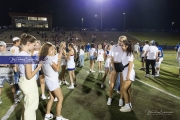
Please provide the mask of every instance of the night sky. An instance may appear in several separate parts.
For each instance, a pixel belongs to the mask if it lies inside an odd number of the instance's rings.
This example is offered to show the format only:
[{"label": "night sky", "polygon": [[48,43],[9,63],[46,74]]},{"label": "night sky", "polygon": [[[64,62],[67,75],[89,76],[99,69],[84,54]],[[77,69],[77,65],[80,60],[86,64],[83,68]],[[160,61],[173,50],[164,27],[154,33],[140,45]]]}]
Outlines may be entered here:
[{"label": "night sky", "polygon": [[[126,13],[125,18],[126,24],[126,28],[133,28],[166,29],[170,29],[172,26],[172,22],[175,22],[174,28],[180,28],[180,0],[102,0],[102,7],[103,29],[108,28],[118,28],[118,30],[123,29],[124,17],[123,13]],[[101,0],[0,0],[0,26],[5,25],[10,25],[11,23],[10,16],[9,18],[8,12],[32,13],[45,14],[53,14],[53,26],[64,27],[81,27],[82,23],[82,18],[84,18],[84,27],[95,27],[100,28]],[[94,15],[97,14],[97,17]]]}]

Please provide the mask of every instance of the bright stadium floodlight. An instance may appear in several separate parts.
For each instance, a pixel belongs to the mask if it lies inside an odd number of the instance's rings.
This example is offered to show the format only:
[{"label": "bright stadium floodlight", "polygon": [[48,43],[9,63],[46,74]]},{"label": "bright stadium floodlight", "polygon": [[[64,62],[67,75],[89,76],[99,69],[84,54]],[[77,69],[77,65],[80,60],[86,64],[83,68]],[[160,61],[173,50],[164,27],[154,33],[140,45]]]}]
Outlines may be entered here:
[{"label": "bright stadium floodlight", "polygon": [[125,30],[125,13],[123,13],[124,17],[124,32]]}]

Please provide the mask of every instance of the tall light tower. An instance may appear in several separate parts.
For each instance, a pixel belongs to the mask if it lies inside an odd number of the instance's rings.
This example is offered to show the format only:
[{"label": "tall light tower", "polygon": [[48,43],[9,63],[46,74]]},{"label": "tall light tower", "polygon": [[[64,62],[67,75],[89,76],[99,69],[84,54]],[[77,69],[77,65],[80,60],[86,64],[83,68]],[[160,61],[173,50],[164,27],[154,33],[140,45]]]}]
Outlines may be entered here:
[{"label": "tall light tower", "polygon": [[125,13],[123,13],[124,17],[124,32],[125,30]]},{"label": "tall light tower", "polygon": [[82,29],[83,27],[83,21],[84,19],[82,17]]},{"label": "tall light tower", "polygon": [[101,32],[102,30],[102,1],[104,0],[101,0]]}]

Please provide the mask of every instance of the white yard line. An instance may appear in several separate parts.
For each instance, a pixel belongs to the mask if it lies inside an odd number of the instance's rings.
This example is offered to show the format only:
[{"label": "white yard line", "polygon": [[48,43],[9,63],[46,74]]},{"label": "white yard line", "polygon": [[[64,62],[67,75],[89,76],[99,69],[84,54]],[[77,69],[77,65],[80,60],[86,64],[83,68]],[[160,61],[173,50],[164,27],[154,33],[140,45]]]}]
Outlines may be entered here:
[{"label": "white yard line", "polygon": [[[7,120],[10,116],[11,114],[14,110],[18,104],[16,104],[14,103],[6,113],[2,118],[1,120]],[[22,93],[19,97],[20,101],[23,97],[23,94]]]},{"label": "white yard line", "polygon": [[157,90],[163,92],[163,93],[173,97],[179,100],[180,100],[180,97],[179,97],[175,95],[160,89],[154,86],[144,82],[138,79],[136,79],[137,81],[142,83]]}]

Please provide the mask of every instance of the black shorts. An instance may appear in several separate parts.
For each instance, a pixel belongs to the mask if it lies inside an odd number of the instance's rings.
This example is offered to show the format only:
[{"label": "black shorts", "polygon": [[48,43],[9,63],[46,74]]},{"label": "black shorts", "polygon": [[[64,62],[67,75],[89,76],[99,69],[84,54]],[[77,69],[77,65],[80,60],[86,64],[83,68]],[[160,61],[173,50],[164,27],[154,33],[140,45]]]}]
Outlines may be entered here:
[{"label": "black shorts", "polygon": [[144,62],[144,57],[141,57],[141,62]]},{"label": "black shorts", "polygon": [[122,68],[122,63],[114,63],[114,65],[116,72],[122,72],[123,71]]}]

